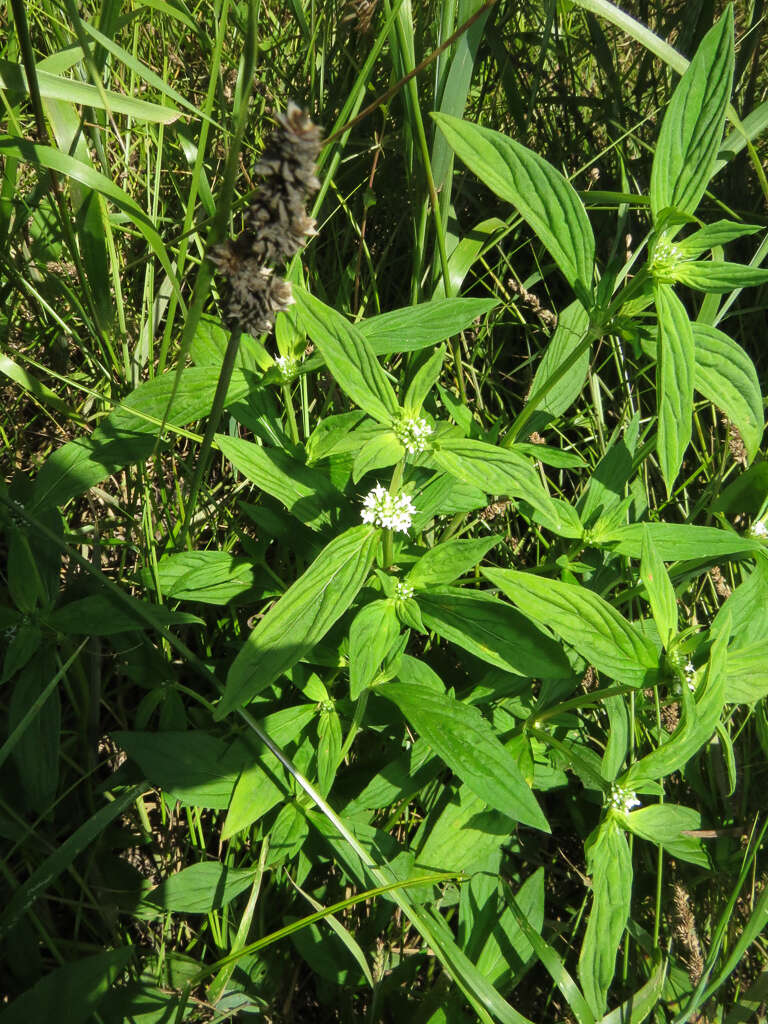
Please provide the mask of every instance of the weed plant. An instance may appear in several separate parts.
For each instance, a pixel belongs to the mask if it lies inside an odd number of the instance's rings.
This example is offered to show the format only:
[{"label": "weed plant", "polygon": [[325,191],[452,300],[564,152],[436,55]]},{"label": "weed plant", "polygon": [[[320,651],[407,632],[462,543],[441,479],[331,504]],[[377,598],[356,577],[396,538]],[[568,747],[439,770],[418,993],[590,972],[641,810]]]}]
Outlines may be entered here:
[{"label": "weed plant", "polygon": [[3,374],[0,620],[2,635],[0,1022],[365,1021],[627,1024],[765,1020],[766,982],[765,788],[768,783],[768,470],[763,447],[768,184],[761,163],[767,114],[762,4],[681,4],[626,12],[602,0],[557,4],[390,0],[184,3],[27,5],[9,0],[0,40],[0,370]]}]

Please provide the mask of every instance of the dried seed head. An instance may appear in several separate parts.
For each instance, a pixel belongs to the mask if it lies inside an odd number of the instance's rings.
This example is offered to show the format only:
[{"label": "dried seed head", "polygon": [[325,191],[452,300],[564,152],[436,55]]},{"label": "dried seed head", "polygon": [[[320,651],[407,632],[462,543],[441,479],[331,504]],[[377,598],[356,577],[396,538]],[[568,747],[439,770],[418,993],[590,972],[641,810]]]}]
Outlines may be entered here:
[{"label": "dried seed head", "polygon": [[315,221],[307,214],[305,206],[308,196],[321,187],[315,173],[315,162],[322,144],[321,130],[292,100],[285,111],[276,115],[277,125],[254,172],[262,179],[257,195],[245,214],[243,232],[236,238],[214,247],[209,254],[211,261],[228,281],[229,292],[226,304],[226,319],[251,334],[260,334],[270,329],[277,313],[286,309],[293,301],[290,283],[272,275],[271,265],[284,263],[301,250],[309,238],[317,233]]}]

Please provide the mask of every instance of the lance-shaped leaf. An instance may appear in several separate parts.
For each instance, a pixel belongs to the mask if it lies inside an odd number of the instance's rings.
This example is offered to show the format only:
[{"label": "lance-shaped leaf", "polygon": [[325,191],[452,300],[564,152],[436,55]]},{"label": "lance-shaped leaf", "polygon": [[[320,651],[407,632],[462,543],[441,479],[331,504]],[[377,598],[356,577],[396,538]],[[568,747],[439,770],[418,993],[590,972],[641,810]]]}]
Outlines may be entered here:
[{"label": "lance-shaped leaf", "polygon": [[358,331],[339,313],[294,283],[293,288],[297,314],[302,326],[321,353],[330,371],[344,392],[364,410],[380,422],[390,426],[399,416],[399,407],[391,385],[371,348]]},{"label": "lance-shaped leaf", "polygon": [[666,649],[677,632],[677,608],[675,592],[663,561],[653,543],[648,525],[644,524],[642,541],[640,574],[662,642]]},{"label": "lance-shaped leaf", "polygon": [[529,459],[508,448],[502,448],[480,441],[456,437],[447,437],[440,440],[439,447],[432,452],[435,462],[448,473],[464,482],[478,487],[489,494],[504,495],[525,500],[545,519],[547,526],[564,536],[580,536],[583,532],[575,511],[571,508],[572,516],[567,515],[565,503],[556,504],[547,492],[535,467]]},{"label": "lance-shaped leaf", "polygon": [[316,531],[329,524],[332,510],[337,509],[343,497],[329,482],[326,475],[314,468],[302,464],[277,448],[268,448],[247,440],[219,434],[216,438],[216,443],[222,453],[238,471],[264,491],[277,499],[298,519]]},{"label": "lance-shaped leaf", "polygon": [[755,287],[768,282],[768,268],[756,267],[721,261],[696,261],[692,262],[683,262],[675,266],[671,272],[674,280],[694,289],[709,293],[724,294],[736,288]]},{"label": "lance-shaped leaf", "polygon": [[605,1011],[608,990],[614,975],[616,957],[629,914],[633,876],[631,856],[627,841],[615,817],[611,815],[599,827],[586,842],[587,868],[592,880],[592,904],[578,964],[578,972],[584,994],[593,1013],[598,1017]]},{"label": "lance-shaped leaf", "polygon": [[432,114],[454,151],[478,178],[503,199],[513,204],[544,245],[584,306],[590,309],[595,250],[594,235],[584,207],[576,192],[566,179],[542,157],[518,143],[495,131],[440,113]]},{"label": "lance-shaped leaf", "polygon": [[695,347],[695,386],[697,391],[723,411],[740,432],[750,461],[757,455],[764,428],[764,414],[760,384],[754,364],[743,348],[717,328],[696,321],[692,324]]},{"label": "lance-shaped leaf", "polygon": [[694,809],[674,804],[654,804],[622,815],[622,824],[628,830],[648,841],[660,846],[672,856],[706,868],[710,866],[710,861],[701,839],[684,833],[699,830],[702,826],[701,814]]},{"label": "lance-shaped leaf", "polygon": [[658,319],[658,340],[656,385],[657,389],[658,429],[657,447],[662,474],[669,494],[680,467],[690,439],[692,422],[695,355],[692,327],[684,307],[670,285],[658,282],[653,286]]},{"label": "lance-shaped leaf", "polygon": [[570,675],[570,666],[559,645],[540,631],[530,620],[490,594],[453,587],[433,587],[427,592],[420,592],[417,598],[423,621],[428,628],[485,661],[506,671],[536,678],[563,678]]},{"label": "lance-shaped leaf", "polygon": [[682,213],[694,213],[713,172],[722,136],[727,106],[731,91],[733,74],[733,14],[730,5],[719,22],[708,32],[674,92],[663,121],[652,168],[650,189],[651,209],[655,221],[666,208],[673,207]]},{"label": "lance-shaped leaf", "polygon": [[710,738],[714,732],[726,700],[727,671],[726,666],[728,636],[730,625],[729,617],[724,619],[712,645],[704,684],[700,688],[695,700],[683,687],[683,711],[680,723],[670,739],[662,745],[633,764],[619,781],[619,785],[625,790],[635,790],[645,783],[660,779],[682,768],[701,748]]},{"label": "lance-shaped leaf", "polygon": [[516,761],[499,740],[490,724],[483,718],[478,709],[455,700],[447,696],[425,691],[422,686],[408,683],[389,683],[378,688],[377,693],[396,703],[410,724],[447,765],[489,806],[500,811],[515,821],[549,832],[550,828]]},{"label": "lance-shaped leaf", "polygon": [[151,917],[164,912],[178,912],[204,914],[227,905],[241,892],[250,886],[259,871],[258,867],[246,869],[231,868],[213,861],[194,864],[168,877],[146,895],[137,909],[138,917]]},{"label": "lance-shaped leaf", "polygon": [[764,547],[758,538],[742,535],[731,529],[673,523],[633,523],[601,531],[597,526],[592,536],[592,543],[599,545],[609,545],[614,552],[634,558],[641,557],[643,536],[647,532],[660,558],[667,562],[699,559],[704,559],[714,562],[720,558],[740,554],[756,553]]},{"label": "lance-shaped leaf", "polygon": [[655,677],[658,664],[658,655],[652,643],[643,636],[617,611],[599,595],[581,586],[517,571],[483,568],[482,573],[515,603],[525,615],[546,625],[570,644],[598,670],[619,681],[632,686],[648,685]]},{"label": "lance-shaped leaf", "polygon": [[260,621],[251,633],[235,659],[228,674],[225,691],[214,716],[219,719],[250,700],[292,666],[318,642],[347,609],[367,578],[379,539],[378,531],[368,525],[351,528],[328,544],[309,567]]},{"label": "lance-shaped leaf", "polygon": [[380,665],[399,633],[399,624],[393,603],[388,600],[377,600],[368,604],[358,612],[350,628],[349,653],[350,695],[353,701],[373,682]]}]

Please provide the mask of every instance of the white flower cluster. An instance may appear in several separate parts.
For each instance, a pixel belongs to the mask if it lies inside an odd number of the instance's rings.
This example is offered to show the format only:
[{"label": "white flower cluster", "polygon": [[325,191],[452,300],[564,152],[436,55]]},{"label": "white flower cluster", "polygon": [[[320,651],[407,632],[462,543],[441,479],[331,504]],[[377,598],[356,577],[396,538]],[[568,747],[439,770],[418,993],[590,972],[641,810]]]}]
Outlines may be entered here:
[{"label": "white flower cluster", "polygon": [[275,363],[279,369],[284,380],[289,380],[294,376],[299,363],[295,357],[279,355],[275,357]]},{"label": "white flower cluster", "polygon": [[402,581],[397,581],[395,587],[395,598],[398,600],[407,600],[413,597],[414,591],[413,587]]},{"label": "white flower cluster", "polygon": [[628,790],[619,785],[614,784],[611,789],[609,801],[609,806],[613,809],[621,813],[629,813],[632,808],[640,806],[641,803],[634,792]]},{"label": "white flower cluster", "polygon": [[768,537],[768,526],[764,520],[758,520],[757,522],[753,523],[748,532],[752,537],[759,538],[764,538]]},{"label": "white flower cluster", "polygon": [[410,496],[402,492],[397,495],[391,495],[382,485],[378,484],[365,498],[361,515],[364,522],[388,529],[405,532],[410,528],[413,514],[417,511],[413,505]]},{"label": "white flower cluster", "polygon": [[395,424],[395,432],[402,445],[413,455],[424,451],[427,445],[427,438],[432,432],[432,428],[424,418],[407,418]]},{"label": "white flower cluster", "polygon": [[676,265],[682,261],[683,257],[683,253],[679,247],[665,238],[661,238],[656,244],[652,256],[652,270],[656,275],[668,273],[674,269]]}]

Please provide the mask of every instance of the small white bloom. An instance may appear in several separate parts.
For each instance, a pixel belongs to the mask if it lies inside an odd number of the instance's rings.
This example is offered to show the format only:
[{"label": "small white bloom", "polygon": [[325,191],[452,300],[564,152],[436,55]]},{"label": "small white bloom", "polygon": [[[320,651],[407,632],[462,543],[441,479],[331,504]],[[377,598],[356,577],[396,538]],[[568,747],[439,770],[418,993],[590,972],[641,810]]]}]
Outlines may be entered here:
[{"label": "small white bloom", "polygon": [[763,538],[768,537],[768,526],[764,520],[758,520],[757,522],[753,523],[748,532],[752,537],[759,538]]},{"label": "small white bloom", "polygon": [[642,805],[634,792],[628,790],[618,784],[614,784],[611,789],[609,800],[609,806],[613,809],[621,813],[628,813],[633,808]]},{"label": "small white bloom", "polygon": [[402,493],[392,496],[382,485],[377,484],[375,488],[365,497],[361,514],[363,521],[381,527],[397,531],[405,532],[411,527],[412,517],[416,510],[409,495]]},{"label": "small white bloom", "polygon": [[395,432],[402,445],[412,454],[423,452],[427,446],[427,439],[432,432],[432,428],[424,418],[408,418],[400,421],[394,425]]},{"label": "small white bloom", "polygon": [[407,600],[413,597],[414,591],[413,587],[402,581],[397,581],[395,587],[395,598],[398,600]]}]

